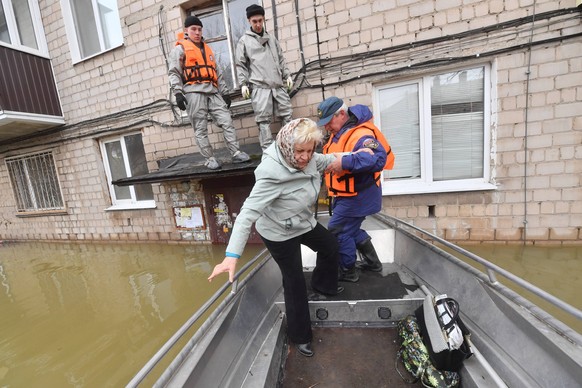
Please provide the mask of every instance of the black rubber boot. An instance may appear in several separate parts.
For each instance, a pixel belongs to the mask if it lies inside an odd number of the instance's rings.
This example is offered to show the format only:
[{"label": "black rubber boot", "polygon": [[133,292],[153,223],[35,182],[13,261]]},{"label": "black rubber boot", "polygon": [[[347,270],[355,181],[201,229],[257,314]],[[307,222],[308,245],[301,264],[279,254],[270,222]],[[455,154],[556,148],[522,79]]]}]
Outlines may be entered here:
[{"label": "black rubber boot", "polygon": [[357,265],[361,270],[365,270],[374,272],[378,272],[382,271],[382,264],[379,259],[374,247],[371,241],[370,237],[363,242],[357,245],[357,249],[360,253],[363,260],[362,262],[358,262]]},{"label": "black rubber boot", "polygon": [[359,281],[359,274],[357,269],[355,266],[349,269],[345,269],[341,267],[339,269],[339,274],[338,281],[350,282],[355,283]]},{"label": "black rubber boot", "polygon": [[307,342],[309,343],[301,344],[296,344],[296,347],[300,354],[307,357],[311,357],[315,354],[314,353],[311,346],[311,342]]}]

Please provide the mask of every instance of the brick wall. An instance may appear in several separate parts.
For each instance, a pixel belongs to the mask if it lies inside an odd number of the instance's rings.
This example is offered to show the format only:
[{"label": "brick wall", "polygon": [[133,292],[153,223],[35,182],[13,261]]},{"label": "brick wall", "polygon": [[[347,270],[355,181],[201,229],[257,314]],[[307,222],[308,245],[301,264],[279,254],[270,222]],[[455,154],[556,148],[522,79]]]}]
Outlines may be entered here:
[{"label": "brick wall", "polygon": [[[527,48],[514,52],[493,56],[487,59],[493,64],[495,84],[492,99],[495,114],[490,128],[493,144],[491,167],[493,183],[498,186],[494,192],[478,192],[405,195],[384,197],[383,212],[409,221],[449,240],[554,242],[581,243],[582,173],[582,126],[579,112],[582,112],[582,39],[578,37],[563,43],[552,43],[531,48],[531,62]],[[320,58],[337,57],[464,32],[529,16],[533,13],[533,1],[518,2],[500,1],[354,1],[321,1],[314,7],[312,2],[300,2],[300,19],[306,21],[303,25],[305,54],[311,61],[318,57],[318,38]],[[402,72],[393,77],[377,77],[368,81],[354,82],[325,88],[324,97],[336,95],[352,105],[359,103],[372,106],[372,91],[375,84],[387,80],[406,80],[411,74]],[[540,40],[563,34],[582,32],[579,19],[566,17],[563,22],[551,24],[539,21],[534,30]],[[296,114],[315,117],[317,104],[323,99],[321,90],[307,90],[295,97]],[[574,1],[536,1],[535,14],[576,6]],[[296,39],[291,19],[288,28],[280,28],[283,45]],[[490,36],[483,44],[481,50],[503,47],[508,43]],[[529,66],[530,75],[527,129],[525,124],[527,75]],[[301,67],[301,62],[290,54],[288,58],[296,70]],[[315,33],[315,14],[320,36]],[[433,216],[429,215],[428,207],[433,206]]]},{"label": "brick wall", "polygon": [[[165,61],[159,34],[162,19],[164,48],[172,49],[175,33],[181,29],[184,12],[177,1],[118,1],[124,39],[123,46],[89,60],[72,65],[59,0],[41,2],[44,29],[68,128],[60,133],[0,148],[0,158],[53,147],[68,214],[21,218],[15,216],[15,206],[5,163],[0,163],[0,239],[109,240],[206,240],[205,234],[186,234],[176,231],[171,209],[177,202],[204,200],[196,190],[183,193],[180,184],[153,184],[157,209],[105,212],[111,204],[98,143],[99,138],[129,130],[142,130],[149,171],[157,169],[157,160],[197,151],[193,129],[172,113],[168,104],[169,92]],[[383,212],[403,218],[451,240],[494,241],[549,241],[575,243],[581,242],[582,208],[581,172],[582,168],[582,39],[578,37],[563,42],[555,41],[533,47],[530,54],[525,43],[521,49],[487,57],[492,66],[494,112],[490,129],[492,141],[491,164],[493,191],[385,196]],[[466,32],[532,15],[534,0],[513,1],[443,0],[418,2],[413,0],[299,0],[297,13],[294,1],[276,1],[278,36],[290,68],[295,74],[314,61],[390,48]],[[363,75],[361,80],[346,82],[336,74],[326,74],[322,79],[315,68],[308,71],[308,80],[315,88],[304,83],[293,99],[294,116],[315,118],[317,104],[325,97],[336,95],[351,105],[359,103],[372,106],[372,92],[378,83],[401,80],[437,71],[438,67],[413,70],[398,70],[406,63],[414,64],[421,60],[412,48],[399,51],[403,63],[392,60],[384,65],[391,73],[366,78],[368,67],[365,63],[351,75]],[[563,20],[550,24],[541,21],[534,23],[536,39],[548,39],[582,32],[580,18],[562,16]],[[460,45],[457,51],[443,55],[470,55],[528,41],[529,34],[516,35],[504,40],[491,34],[483,36],[482,44]],[[257,129],[252,115],[235,116],[234,124],[241,143],[257,143]],[[535,14],[574,7],[576,1],[535,1]],[[124,115],[113,122],[94,124],[92,120],[121,112],[128,112],[149,105],[153,107],[135,115]],[[209,138],[215,147],[223,147],[222,131],[211,125]],[[271,3],[266,2],[268,31],[274,32]],[[525,123],[527,101],[527,138]]]}]

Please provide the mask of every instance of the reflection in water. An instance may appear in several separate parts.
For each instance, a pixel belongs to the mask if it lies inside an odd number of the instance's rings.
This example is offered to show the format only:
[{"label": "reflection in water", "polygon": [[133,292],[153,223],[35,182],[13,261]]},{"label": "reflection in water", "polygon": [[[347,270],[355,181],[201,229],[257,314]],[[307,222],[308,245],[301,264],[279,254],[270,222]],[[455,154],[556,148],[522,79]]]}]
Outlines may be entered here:
[{"label": "reflection in water", "polygon": [[[110,244],[23,243],[0,246],[0,387],[85,387],[124,386],[147,361],[227,279],[226,273],[221,281],[207,282],[212,267],[223,259],[224,246],[143,244]],[[549,248],[528,246],[470,245],[465,248],[524,278],[539,287],[581,309],[582,302],[576,295],[582,274],[582,247]],[[533,301],[582,333],[581,322],[572,322],[532,297]],[[242,263],[262,251],[262,246],[248,245]]]},{"label": "reflection in water", "polygon": [[[124,386],[165,341],[227,280],[226,274],[221,281],[208,282],[207,278],[213,266],[224,258],[224,246],[200,245],[22,243],[0,246],[0,387],[68,386],[85,387]],[[249,245],[241,262],[246,262],[263,248],[259,245]]]},{"label": "reflection in water", "polygon": [[[558,247],[554,246],[508,245],[483,244],[477,245],[460,245],[465,249],[526,280],[530,283],[577,308],[582,310],[582,300],[579,296],[579,290],[582,283],[582,246],[568,246]],[[582,322],[561,310],[523,290],[521,287],[512,285],[513,284],[500,276],[497,280],[533,302],[582,334]]]}]

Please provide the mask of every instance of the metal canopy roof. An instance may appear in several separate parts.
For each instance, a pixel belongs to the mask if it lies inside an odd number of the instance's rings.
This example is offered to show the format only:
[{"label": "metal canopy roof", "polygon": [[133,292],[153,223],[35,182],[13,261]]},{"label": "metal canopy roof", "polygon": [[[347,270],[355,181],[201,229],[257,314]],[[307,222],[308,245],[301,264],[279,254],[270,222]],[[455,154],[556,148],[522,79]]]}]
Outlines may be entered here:
[{"label": "metal canopy roof", "polygon": [[145,183],[156,183],[168,181],[178,181],[194,179],[217,179],[234,176],[251,174],[261,161],[262,153],[262,149],[258,143],[241,145],[241,150],[249,154],[251,158],[249,161],[242,163],[232,163],[230,154],[226,148],[223,148],[214,150],[215,157],[221,162],[222,168],[218,170],[211,170],[204,166],[205,158],[199,153],[182,155],[158,161],[159,169],[155,171],[145,174],[116,180],[112,182],[114,185],[123,186]]}]

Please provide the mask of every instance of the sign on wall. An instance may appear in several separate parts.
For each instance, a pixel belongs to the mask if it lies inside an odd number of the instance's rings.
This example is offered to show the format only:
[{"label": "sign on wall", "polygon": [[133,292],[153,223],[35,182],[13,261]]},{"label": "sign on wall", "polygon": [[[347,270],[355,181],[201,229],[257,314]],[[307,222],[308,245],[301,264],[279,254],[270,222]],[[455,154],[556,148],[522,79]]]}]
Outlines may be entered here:
[{"label": "sign on wall", "polygon": [[205,220],[203,213],[202,205],[192,205],[194,206],[182,207],[173,207],[174,212],[175,220],[177,228],[182,229],[194,229],[198,230],[202,229],[206,229],[206,225]]}]

